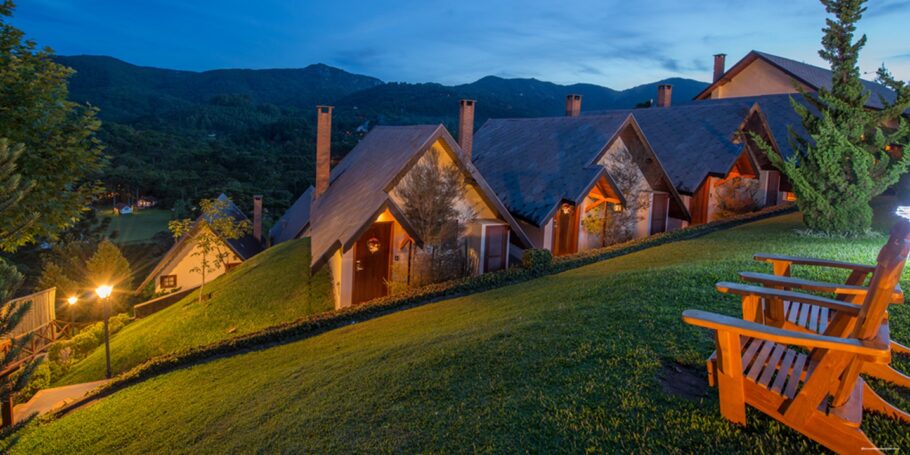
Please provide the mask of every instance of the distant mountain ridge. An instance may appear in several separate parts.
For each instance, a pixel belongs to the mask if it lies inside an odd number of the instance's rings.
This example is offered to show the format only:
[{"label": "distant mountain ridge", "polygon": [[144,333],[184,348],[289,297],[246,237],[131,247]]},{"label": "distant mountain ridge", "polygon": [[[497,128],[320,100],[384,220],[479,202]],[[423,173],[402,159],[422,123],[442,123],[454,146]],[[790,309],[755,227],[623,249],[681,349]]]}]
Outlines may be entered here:
[{"label": "distant mountain ridge", "polygon": [[406,119],[447,120],[455,115],[455,101],[461,97],[478,100],[478,122],[490,117],[519,117],[558,115],[563,112],[565,95],[575,93],[583,95],[583,110],[600,110],[614,108],[630,108],[641,102],[655,98],[658,84],[668,83],[674,86],[674,99],[689,100],[706,87],[708,83],[682,78],[671,78],[620,91],[592,84],[561,85],[534,79],[510,79],[488,76],[471,83],[452,86],[432,83],[388,83],[373,77],[355,74],[323,64],[315,64],[299,69],[224,69],[196,72],[137,66],[112,57],[81,55],[56,57],[57,61],[78,71],[70,83],[71,99],[81,102],[88,102],[100,108],[103,120],[128,123],[149,115],[159,115],[207,102],[218,95],[244,95],[256,104],[270,104],[285,108],[309,109],[318,104],[335,104],[339,109],[357,109],[359,117],[368,118],[381,122],[399,123]]},{"label": "distant mountain ridge", "polygon": [[353,148],[369,129],[378,124],[445,124],[454,135],[457,131],[458,99],[476,99],[475,126],[479,127],[489,118],[547,116],[564,115],[566,94],[582,94],[582,111],[627,108],[656,97],[658,83],[673,83],[674,99],[685,103],[708,84],[686,79],[669,79],[621,91],[590,84],[561,85],[534,79],[510,79],[488,76],[468,84],[449,86],[433,83],[391,83],[320,64],[298,69],[231,69],[196,72],[136,66],[108,56],[58,56],[55,60],[76,70],[69,84],[71,100],[96,106],[103,124],[99,134],[111,163],[101,178],[108,188],[127,194],[149,194],[157,197],[164,208],[177,204],[191,207],[198,199],[228,193],[242,208],[248,208],[253,195],[264,195],[268,213],[280,214],[314,181],[315,105],[334,104],[331,151],[337,161]]}]

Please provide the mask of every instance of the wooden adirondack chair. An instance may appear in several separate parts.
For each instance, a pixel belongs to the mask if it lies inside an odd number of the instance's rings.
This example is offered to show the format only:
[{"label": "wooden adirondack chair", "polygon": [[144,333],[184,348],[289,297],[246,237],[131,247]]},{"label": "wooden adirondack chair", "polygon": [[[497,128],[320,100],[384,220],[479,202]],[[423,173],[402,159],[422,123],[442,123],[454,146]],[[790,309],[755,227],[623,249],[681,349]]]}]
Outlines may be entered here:
[{"label": "wooden adirondack chair", "polygon": [[[868,291],[864,281],[877,273],[878,266],[850,263],[814,258],[807,258],[768,254],[755,254],[754,259],[772,264],[774,274],[747,272],[739,274],[744,281],[758,283],[773,289],[811,291],[832,294],[836,300],[853,303],[862,303]],[[783,328],[836,336],[846,336],[850,331],[853,322],[833,326],[829,323],[837,317],[837,309],[813,303],[794,302],[781,298],[770,298],[764,300],[762,309],[744,318]],[[800,279],[789,276],[793,265],[826,267],[849,270],[850,274],[844,284]],[[864,367],[863,373],[910,389],[910,377],[888,365],[869,363]],[[903,220],[892,228],[890,238],[879,253],[878,262],[900,248],[902,240],[910,237],[910,222]],[[892,339],[891,344],[892,353],[910,354],[910,349]],[[904,296],[898,283],[892,295],[891,304],[903,304]],[[745,295],[753,291],[734,288],[721,290]]]},{"label": "wooden adirondack chair", "polygon": [[751,287],[755,291],[745,299],[744,314],[756,314],[761,299],[779,299],[802,304],[806,303],[835,310],[836,314],[829,325],[851,324],[849,336],[841,337],[785,329],[751,321],[695,310],[686,310],[682,317],[686,323],[715,330],[717,350],[708,362],[708,369],[719,389],[722,416],[735,423],[746,425],[745,405],[749,405],[838,453],[881,453],[860,428],[864,408],[881,412],[910,424],[910,416],[884,402],[859,376],[866,363],[887,364],[890,360],[890,342],[886,323],[886,313],[910,250],[910,241],[901,238],[888,254],[882,254],[862,305],[816,296],[768,288],[721,283],[717,287]]}]

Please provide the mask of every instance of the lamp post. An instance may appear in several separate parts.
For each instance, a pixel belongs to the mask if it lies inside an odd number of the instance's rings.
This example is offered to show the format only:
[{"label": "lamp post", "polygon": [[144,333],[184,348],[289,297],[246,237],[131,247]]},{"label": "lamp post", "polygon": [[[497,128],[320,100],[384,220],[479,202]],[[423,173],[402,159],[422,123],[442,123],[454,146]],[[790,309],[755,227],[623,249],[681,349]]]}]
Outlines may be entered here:
[{"label": "lamp post", "polygon": [[110,355],[109,332],[109,298],[113,290],[112,286],[108,285],[102,285],[97,288],[96,292],[102,303],[103,309],[105,346],[106,364],[106,376],[109,380],[112,376],[111,370]]},{"label": "lamp post", "polygon": [[71,337],[75,336],[75,317],[74,313],[75,307],[73,306],[77,303],[78,299],[76,296],[71,296],[67,299],[68,305],[69,303],[68,311],[70,319],[70,325]]}]

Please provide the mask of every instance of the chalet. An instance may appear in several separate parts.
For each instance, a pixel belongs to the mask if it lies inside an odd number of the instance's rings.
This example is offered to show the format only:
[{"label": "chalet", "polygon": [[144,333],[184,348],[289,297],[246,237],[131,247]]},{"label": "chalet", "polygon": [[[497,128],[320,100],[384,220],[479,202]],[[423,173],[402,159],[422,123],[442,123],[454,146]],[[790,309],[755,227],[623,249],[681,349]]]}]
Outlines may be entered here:
[{"label": "chalet", "polygon": [[[634,117],[686,204],[691,217],[689,224],[696,225],[738,213],[778,204],[781,200],[781,174],[752,139],[751,132],[765,138],[779,154],[772,130],[763,114],[762,105],[756,101],[741,99],[718,100],[714,102],[672,105],[672,86],[662,84],[659,88],[657,107],[626,111]],[[685,220],[672,219],[671,228],[686,225]],[[782,118],[792,119],[796,114],[790,107],[791,115]]]},{"label": "chalet", "polygon": [[[821,88],[831,89],[832,72],[828,69],[758,51],[753,50],[728,70],[725,69],[725,54],[714,55],[714,73],[713,82],[694,98],[698,100],[725,98],[737,98],[781,94],[798,94],[800,89],[811,93],[816,92]],[[863,84],[870,94],[866,104],[868,108],[879,109],[883,107],[881,98],[893,103],[897,95],[887,87],[871,81],[863,80]]]},{"label": "chalet", "polygon": [[[626,212],[632,216],[624,222],[631,225],[625,236],[638,238],[668,230],[668,218],[689,219],[688,210],[634,117],[628,113],[580,116],[580,95],[569,95],[565,117],[509,119],[490,119],[482,126],[474,138],[473,157],[469,149],[465,150],[508,209],[524,227],[534,247],[548,249],[556,255],[564,255],[627,239],[606,237],[620,235],[585,228],[586,220],[598,211]],[[624,192],[612,176],[618,163],[626,163],[621,171],[628,175]]]},{"label": "chalet", "polygon": [[136,202],[136,206],[141,209],[144,209],[156,207],[158,204],[158,199],[152,196],[145,195],[138,198]]},{"label": "chalet", "polygon": [[[201,216],[196,222],[191,232],[178,240],[159,262],[136,290],[141,291],[153,283],[155,293],[162,293],[193,289],[202,284],[201,274],[192,270],[200,266],[201,259],[199,248],[193,240],[203,230],[211,229]],[[261,196],[254,196],[254,208],[253,233],[237,239],[222,239],[221,248],[229,254],[225,266],[219,267],[216,271],[208,273],[206,277],[207,282],[214,279],[263,250],[261,239],[261,224],[262,202]],[[225,195],[221,194],[218,199],[228,202],[224,215],[240,220],[247,219],[246,215]]]},{"label": "chalet", "polygon": [[[311,238],[312,272],[327,265],[332,275],[336,308],[344,308],[390,294],[396,286],[409,285],[417,270],[417,260],[433,248],[421,237],[420,220],[409,217],[403,187],[418,166],[453,166],[463,178],[464,184],[455,205],[460,217],[449,230],[454,249],[464,253],[467,274],[479,274],[500,270],[509,266],[510,242],[525,247],[529,242],[523,231],[470,161],[464,160],[462,148],[442,125],[376,126],[334,168],[330,169],[330,138],[332,107],[320,106],[317,110],[317,162],[316,185],[304,193],[269,233],[274,244],[305,236]],[[462,101],[462,117],[473,116],[474,101]]]}]

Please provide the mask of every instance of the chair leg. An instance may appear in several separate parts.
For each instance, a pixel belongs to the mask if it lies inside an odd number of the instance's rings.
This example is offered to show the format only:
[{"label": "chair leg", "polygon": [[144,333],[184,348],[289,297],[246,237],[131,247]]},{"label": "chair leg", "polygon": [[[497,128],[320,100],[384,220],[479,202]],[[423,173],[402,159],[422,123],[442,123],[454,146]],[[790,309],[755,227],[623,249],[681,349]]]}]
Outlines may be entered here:
[{"label": "chair leg", "polygon": [[877,364],[871,364],[867,363],[863,368],[863,372],[871,376],[888,382],[901,387],[910,388],[910,377],[898,371],[889,365]]},{"label": "chair leg", "polygon": [[906,355],[910,355],[910,348],[899,343],[894,341],[891,341],[891,346],[892,352],[898,353]]},{"label": "chair leg", "polygon": [[909,414],[889,403],[876,393],[868,384],[863,384],[863,402],[862,404],[864,409],[877,412],[898,420],[906,424],[910,424],[910,414]]}]

